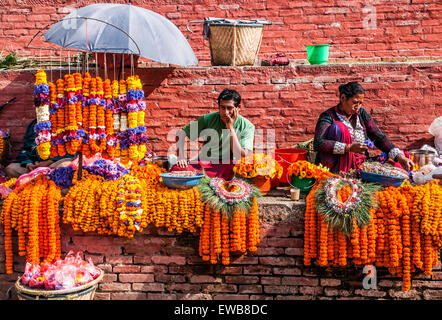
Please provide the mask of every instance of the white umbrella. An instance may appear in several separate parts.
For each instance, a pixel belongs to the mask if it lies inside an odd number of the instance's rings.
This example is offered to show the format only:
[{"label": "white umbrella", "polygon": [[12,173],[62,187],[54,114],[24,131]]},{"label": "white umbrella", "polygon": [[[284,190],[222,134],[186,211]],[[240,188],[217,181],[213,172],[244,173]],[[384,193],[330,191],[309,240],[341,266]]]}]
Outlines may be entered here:
[{"label": "white umbrella", "polygon": [[56,23],[47,31],[43,35],[46,41],[59,45],[65,48],[79,49],[84,51],[114,53],[135,54],[158,62],[184,66],[197,65],[198,61],[191,47],[179,29],[168,19],[150,10],[128,4],[94,4],[75,10]]}]

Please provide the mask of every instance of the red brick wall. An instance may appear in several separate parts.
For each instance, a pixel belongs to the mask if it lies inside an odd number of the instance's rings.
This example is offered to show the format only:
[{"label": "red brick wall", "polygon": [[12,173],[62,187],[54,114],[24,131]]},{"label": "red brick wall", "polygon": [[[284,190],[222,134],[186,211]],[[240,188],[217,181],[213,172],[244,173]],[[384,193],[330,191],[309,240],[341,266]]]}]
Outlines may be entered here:
[{"label": "red brick wall", "polygon": [[[148,136],[162,138],[162,142],[152,144],[155,152],[165,154],[174,141],[167,141],[167,134],[179,128],[202,114],[218,110],[216,100],[219,93],[225,86],[237,89],[243,97],[243,105],[241,113],[252,121],[258,130],[262,128],[265,142],[268,130],[275,129],[276,147],[281,148],[288,147],[313,137],[316,120],[321,112],[337,103],[338,86],[347,81],[360,81],[367,92],[364,106],[391,140],[400,147],[408,149],[419,147],[424,143],[433,144],[433,138],[428,132],[428,127],[434,119],[442,114],[441,79],[442,63],[411,64],[405,63],[394,64],[343,64],[316,66],[278,67],[248,67],[159,68],[144,68],[137,71],[143,82],[146,95]],[[14,157],[20,147],[26,125],[35,117],[33,102],[33,85],[35,69],[28,71],[10,71],[0,72],[0,103],[16,96],[17,100],[0,111],[0,130],[10,131],[13,148],[10,156]],[[60,76],[59,71],[52,71],[53,82]],[[51,72],[47,71],[48,79],[51,80]]]},{"label": "red brick wall", "polygon": [[[229,266],[213,265],[202,261],[198,254],[198,237],[188,233],[179,235],[151,227],[131,239],[103,236],[90,233],[74,232],[69,225],[63,225],[62,234],[62,250],[65,254],[69,250],[84,252],[86,257],[91,257],[96,265],[105,270],[106,274],[96,293],[96,299],[128,300],[139,299],[185,299],[194,298],[225,299],[248,299],[252,300],[267,299],[300,299],[424,299],[429,300],[442,299],[442,272],[440,264],[433,269],[433,275],[428,277],[419,272],[413,276],[411,291],[403,292],[401,278],[391,276],[385,268],[377,268],[377,289],[363,289],[364,272],[362,267],[327,267],[311,266],[307,267],[303,265],[303,221],[267,222],[261,221],[261,242],[256,253],[234,257]],[[24,257],[14,256],[14,274],[5,276],[4,255],[0,254],[0,299],[16,299],[13,284],[24,271]],[[0,247],[3,248],[3,237],[0,232]],[[17,244],[16,238],[12,243]]]},{"label": "red brick wall", "polygon": [[[131,1],[135,5],[142,6],[165,16],[178,26],[188,40],[200,61],[200,65],[210,65],[210,53],[208,41],[202,38],[202,24],[192,25],[193,34],[186,30],[187,21],[201,20],[207,17],[222,17],[236,19],[264,18],[274,22],[283,22],[283,25],[265,26],[260,53],[260,58],[279,51],[287,52],[292,60],[306,60],[305,45],[326,43],[331,44],[330,55],[331,61],[395,61],[423,59],[438,59],[442,58],[441,39],[442,35],[441,20],[442,6],[438,0],[356,1],[339,1],[335,0],[317,1],[306,1],[296,0],[290,1],[268,0],[247,1],[243,0],[229,1],[215,1],[159,0],[157,1]],[[70,12],[68,8],[76,8],[102,1],[18,0],[3,0],[0,9],[0,46],[7,51],[19,50],[22,54],[40,53],[22,49],[36,33],[50,23],[56,22]],[[40,36],[31,45],[44,46]],[[107,1],[118,3],[127,3],[127,1]]]}]

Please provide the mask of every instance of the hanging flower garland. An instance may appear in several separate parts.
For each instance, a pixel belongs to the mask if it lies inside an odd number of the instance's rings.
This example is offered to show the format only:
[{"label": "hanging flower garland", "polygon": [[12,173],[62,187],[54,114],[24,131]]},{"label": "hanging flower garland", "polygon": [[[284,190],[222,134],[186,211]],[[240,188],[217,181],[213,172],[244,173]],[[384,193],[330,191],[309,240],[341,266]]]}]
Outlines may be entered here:
[{"label": "hanging flower garland", "polygon": [[18,235],[18,255],[26,257],[26,262],[37,264],[41,262],[52,262],[59,258],[61,253],[60,240],[59,218],[58,211],[61,194],[60,189],[44,175],[39,175],[34,179],[21,185],[13,190],[4,201],[1,213],[1,220],[4,225],[4,231],[5,237],[4,241],[6,261],[6,274],[13,274],[12,229],[16,230]]},{"label": "hanging flower garland", "polygon": [[[333,229],[338,229],[347,234],[351,234],[353,227],[353,221],[355,217],[359,227],[367,226],[370,220],[369,212],[370,208],[374,206],[373,196],[375,192],[379,190],[381,186],[374,184],[364,184],[354,179],[338,177],[328,177],[322,184],[322,185],[316,193],[316,210],[320,212],[325,218],[325,222],[330,224]],[[350,196],[344,201],[338,199],[338,191],[346,186],[350,186]]]},{"label": "hanging flower garland", "polygon": [[145,121],[145,115],[146,105],[144,101],[144,92],[142,89],[142,84],[140,79],[136,74],[135,77],[136,89],[138,92],[137,96],[138,100],[137,102],[138,106],[137,130],[136,128],[138,151],[138,160],[143,159],[147,151],[147,145],[146,147],[147,139]]},{"label": "hanging flower garland", "polygon": [[50,158],[58,156],[58,152],[56,143],[57,133],[56,134],[58,125],[57,120],[57,112],[59,108],[58,104],[57,103],[57,89],[55,84],[51,82],[48,83],[49,91],[49,103],[50,101],[49,109],[50,113],[51,131],[51,145]]},{"label": "hanging flower garland", "polygon": [[127,80],[127,89],[128,89],[126,97],[127,97],[127,111],[128,125],[127,134],[129,153],[129,159],[132,161],[138,161],[137,131],[138,119],[138,92],[135,77],[131,76]]},{"label": "hanging flower garland", "polygon": [[240,210],[248,212],[252,205],[252,201],[254,197],[260,197],[261,195],[259,189],[251,185],[245,181],[237,178],[227,181],[221,178],[210,178],[206,176],[199,181],[198,187],[203,201],[210,204],[211,207],[222,212],[224,214],[230,219],[235,211]]},{"label": "hanging flower garland", "polygon": [[110,159],[114,158],[114,150],[116,142],[116,138],[114,134],[114,125],[113,121],[114,109],[114,102],[112,99],[113,96],[112,91],[112,85],[110,80],[106,79],[104,82],[104,98],[106,102],[105,111],[105,123],[106,145],[106,149],[103,153],[103,157],[104,156]]},{"label": "hanging flower garland", "polygon": [[119,140],[120,142],[118,150],[120,158],[120,162],[124,165],[128,165],[129,161],[129,142],[127,133],[128,129],[127,100],[127,84],[125,80],[120,80],[119,85],[120,92],[119,96],[120,104],[120,116]]},{"label": "hanging flower garland", "polygon": [[221,260],[222,264],[226,265],[230,263],[230,252],[237,252],[256,251],[259,240],[259,224],[257,198],[260,196],[260,191],[255,187],[240,179],[234,179],[228,182],[220,178],[211,179],[206,176],[201,179],[198,187],[204,206],[204,223],[201,230],[199,246],[199,253],[203,260],[215,264],[218,262],[218,255],[221,255]]},{"label": "hanging flower garland", "polygon": [[98,103],[97,108],[97,114],[96,118],[97,122],[97,143],[98,151],[96,152],[101,152],[105,151],[107,147],[106,130],[105,110],[107,102],[104,98],[104,83],[101,77],[96,77],[97,85],[97,91],[96,102]]},{"label": "hanging flower garland", "polygon": [[[321,188],[321,184],[316,184],[306,199],[307,206],[305,216],[304,253],[304,264],[309,266],[315,257],[320,266],[345,266],[351,261],[357,265],[371,264],[378,266],[386,267],[392,275],[401,276],[403,280],[402,290],[407,291],[411,288],[411,275],[419,269],[427,275],[432,275],[432,268],[438,264],[439,260],[438,254],[442,244],[442,206],[440,202],[432,199],[440,200],[442,195],[442,187],[435,181],[424,185],[418,186],[407,185],[399,187],[388,187],[375,193],[378,206],[369,208],[370,222],[367,226],[359,227],[355,217],[353,221],[354,225],[351,234],[347,235],[338,229],[333,230],[330,224],[325,222],[325,218],[316,208],[316,194]],[[337,190],[339,201],[345,201],[352,193],[348,186]]]},{"label": "hanging flower garland", "polygon": [[48,94],[49,96],[49,87],[47,81],[46,73],[41,69],[37,71],[35,84],[34,91],[35,100],[34,101],[36,109],[37,118],[37,122],[34,129],[37,135],[35,141],[37,145],[37,151],[41,159],[45,160],[48,159],[51,153],[51,127]]}]

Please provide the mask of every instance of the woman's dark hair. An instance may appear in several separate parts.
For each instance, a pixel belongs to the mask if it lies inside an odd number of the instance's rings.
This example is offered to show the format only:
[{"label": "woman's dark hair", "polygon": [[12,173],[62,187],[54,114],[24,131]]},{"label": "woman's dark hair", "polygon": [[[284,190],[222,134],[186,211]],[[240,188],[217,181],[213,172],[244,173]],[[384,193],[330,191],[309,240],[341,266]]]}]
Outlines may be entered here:
[{"label": "woman's dark hair", "polygon": [[224,89],[220,94],[218,97],[218,104],[219,104],[221,100],[233,100],[234,102],[235,107],[236,107],[240,104],[241,100],[241,98],[240,94],[236,91],[232,89]]},{"label": "woman's dark hair", "polygon": [[366,92],[365,91],[361,85],[357,82],[349,82],[345,84],[341,84],[339,87],[339,96],[341,97],[343,93],[347,99],[351,98],[358,94],[362,94]]}]

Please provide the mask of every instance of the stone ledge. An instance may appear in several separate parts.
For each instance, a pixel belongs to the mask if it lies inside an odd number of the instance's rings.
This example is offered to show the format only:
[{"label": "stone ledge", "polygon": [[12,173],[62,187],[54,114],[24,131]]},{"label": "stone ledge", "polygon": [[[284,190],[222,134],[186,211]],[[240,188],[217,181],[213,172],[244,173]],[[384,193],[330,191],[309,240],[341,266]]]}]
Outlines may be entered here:
[{"label": "stone ledge", "polygon": [[260,220],[264,221],[268,223],[289,222],[299,222],[304,220],[304,215],[306,207],[305,196],[301,196],[300,200],[296,202],[291,200],[289,196],[285,195],[284,191],[276,190],[271,190],[267,196],[264,196],[258,199],[259,211]]}]

